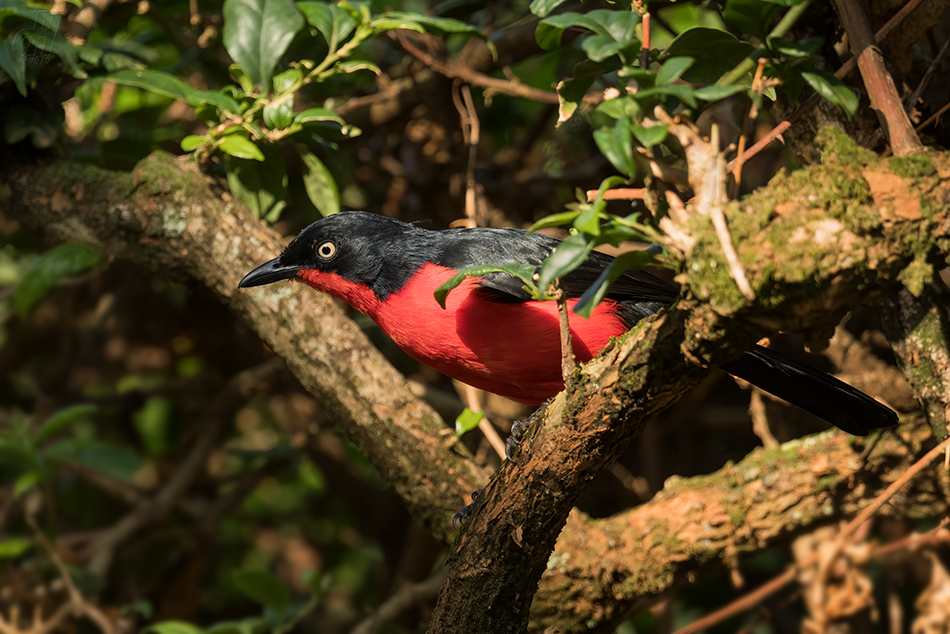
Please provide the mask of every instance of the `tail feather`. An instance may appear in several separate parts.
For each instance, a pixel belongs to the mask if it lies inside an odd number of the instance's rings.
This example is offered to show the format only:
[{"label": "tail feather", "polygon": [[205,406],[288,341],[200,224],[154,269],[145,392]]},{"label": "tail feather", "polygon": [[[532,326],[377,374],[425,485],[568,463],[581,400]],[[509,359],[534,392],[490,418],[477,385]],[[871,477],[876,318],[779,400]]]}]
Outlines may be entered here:
[{"label": "tail feather", "polygon": [[765,391],[805,410],[850,434],[864,436],[874,429],[895,425],[898,421],[897,413],[873,399],[868,395],[833,377],[810,367],[795,362],[771,350],[757,346],[738,359],[723,365],[722,369],[735,376],[743,379]]}]

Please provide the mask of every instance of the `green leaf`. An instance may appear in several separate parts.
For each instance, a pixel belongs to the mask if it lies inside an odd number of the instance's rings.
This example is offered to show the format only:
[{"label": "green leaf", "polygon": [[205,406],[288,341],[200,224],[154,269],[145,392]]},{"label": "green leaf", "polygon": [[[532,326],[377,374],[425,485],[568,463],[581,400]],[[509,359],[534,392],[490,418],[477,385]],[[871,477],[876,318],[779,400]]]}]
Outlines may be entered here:
[{"label": "green leaf", "polygon": [[582,60],[575,65],[571,77],[558,83],[556,89],[559,99],[559,124],[565,121],[571,117],[592,84],[604,74],[617,70],[622,66],[618,59],[614,58],[603,62],[595,62],[588,60]]},{"label": "green leaf", "polygon": [[531,13],[541,18],[547,17],[554,9],[565,2],[567,0],[533,0],[529,6]]},{"label": "green leaf", "polygon": [[28,42],[38,49],[55,55],[61,59],[70,75],[76,78],[87,78],[87,73],[78,66],[79,50],[58,32],[59,15],[46,14],[55,17],[56,26],[49,24],[49,28],[22,29],[19,33],[23,35]]},{"label": "green leaf", "polygon": [[777,54],[792,57],[809,58],[820,49],[823,41],[822,38],[814,37],[794,41],[781,38],[769,38],[767,43],[769,48]]},{"label": "green leaf", "polygon": [[663,125],[647,127],[636,125],[631,126],[633,134],[643,147],[651,148],[655,145],[660,143],[668,136],[668,125]]},{"label": "green leaf", "polygon": [[93,404],[86,403],[71,406],[61,409],[55,412],[46,419],[35,434],[35,441],[39,443],[56,434],[69,425],[96,412],[98,408]]},{"label": "green leaf", "polygon": [[300,153],[304,168],[302,173],[303,183],[309,199],[323,216],[328,216],[340,211],[340,198],[338,186],[330,171],[315,155],[308,151],[303,147],[299,147]]},{"label": "green leaf", "polygon": [[191,152],[208,143],[211,142],[211,138],[205,135],[201,136],[195,135],[188,135],[182,139],[180,146],[183,151]]},{"label": "green leaf", "polygon": [[14,306],[21,317],[27,315],[30,309],[52,289],[62,278],[79,273],[96,265],[99,261],[99,254],[93,247],[83,244],[68,243],[56,246],[33,260],[25,272],[16,289],[14,296]]},{"label": "green leaf", "polygon": [[378,65],[369,61],[361,60],[344,60],[337,63],[334,67],[336,71],[342,74],[349,74],[363,70],[367,70],[378,76],[381,75],[381,71]]},{"label": "green leaf", "polygon": [[669,58],[662,66],[657,74],[655,84],[660,85],[669,84],[678,79],[691,67],[695,64],[695,58],[683,56]]},{"label": "green leaf", "polygon": [[237,113],[240,109],[238,103],[232,98],[217,91],[197,90],[190,87],[180,78],[165,72],[148,69],[122,69],[107,76],[107,79],[119,84],[143,89],[175,99],[181,100],[193,106],[204,104],[209,104],[231,113]]},{"label": "green leaf", "polygon": [[229,188],[234,196],[253,211],[257,217],[273,222],[277,220],[286,205],[287,176],[282,155],[272,148],[268,148],[266,154],[267,160],[263,162],[233,157],[228,157],[226,162]]},{"label": "green leaf", "polygon": [[225,137],[220,144],[219,148],[228,155],[243,159],[252,159],[258,161],[264,161],[264,155],[260,148],[249,139],[238,134],[233,134]]},{"label": "green leaf", "polygon": [[32,470],[25,472],[18,476],[14,482],[13,489],[14,499],[20,499],[23,494],[33,489],[42,481],[43,477],[41,471]]},{"label": "green leaf", "polygon": [[311,108],[296,114],[294,118],[295,122],[305,124],[309,122],[322,121],[333,121],[339,123],[342,127],[346,122],[338,115],[332,111],[324,108]]},{"label": "green leaf", "polygon": [[130,481],[136,473],[142,469],[144,463],[140,457],[123,447],[95,440],[73,439],[66,439],[49,447],[45,453],[48,457],[65,463],[79,465],[121,481]]},{"label": "green leaf", "polygon": [[535,232],[542,229],[565,225],[572,222],[580,215],[580,211],[570,211],[549,215],[539,220],[530,227],[529,232]]},{"label": "green leaf", "polygon": [[434,291],[434,297],[442,308],[446,308],[446,300],[449,292],[458,286],[468,277],[476,277],[496,273],[508,274],[521,279],[529,290],[537,292],[537,288],[532,278],[537,269],[534,265],[522,264],[507,264],[503,265],[478,265],[464,268]]},{"label": "green leaf", "polygon": [[274,101],[268,103],[263,110],[263,118],[265,125],[274,130],[289,128],[294,119],[293,110],[293,93]]},{"label": "green leaf", "polygon": [[336,3],[318,2],[297,2],[297,7],[303,14],[308,23],[319,31],[327,41],[330,53],[334,52],[350,37],[357,25],[357,20]]},{"label": "green leaf", "polygon": [[592,135],[599,149],[620,173],[632,178],[635,174],[635,165],[633,161],[633,152],[631,123],[625,115],[617,120],[613,128],[595,130]]},{"label": "green leaf", "polygon": [[592,285],[583,293],[574,307],[574,312],[589,320],[594,308],[607,294],[611,285],[626,271],[632,269],[638,270],[654,261],[653,255],[645,251],[632,251],[617,256],[606,269],[604,269]]},{"label": "green leaf", "polygon": [[727,0],[723,14],[725,21],[736,28],[739,32],[752,35],[764,43],[769,32],[770,23],[780,10],[780,6],[759,0]]},{"label": "green leaf", "polygon": [[832,74],[825,71],[815,69],[810,72],[803,72],[802,76],[817,93],[830,102],[842,108],[850,120],[855,114],[859,104],[858,100],[854,93]]},{"label": "green leaf", "polygon": [[684,84],[676,85],[671,85],[670,84],[657,86],[640,91],[634,95],[634,98],[642,102],[650,98],[663,95],[669,95],[675,97],[691,107],[696,107],[697,103],[694,94],[694,90],[689,86]]},{"label": "green leaf", "polygon": [[205,631],[191,623],[180,621],[165,621],[150,625],[143,630],[143,634],[151,633],[158,634],[201,634]]},{"label": "green leaf", "polygon": [[715,84],[718,79],[731,70],[756,49],[751,44],[741,41],[726,31],[704,27],[697,27],[686,31],[674,39],[664,53],[662,58],[683,57],[691,57],[696,61],[681,77],[686,83]]},{"label": "green leaf", "polygon": [[600,231],[600,213],[604,204],[590,204],[578,217],[573,224],[575,229],[589,235],[597,236]]},{"label": "green leaf", "polygon": [[641,45],[635,34],[635,28],[640,18],[635,12],[598,9],[585,13],[567,12],[545,18],[539,24],[536,30],[536,39],[540,47],[547,50],[559,47],[564,29],[579,27],[592,31],[594,35],[586,37],[581,43],[581,47],[593,61],[602,61],[613,55],[635,56]]},{"label": "green leaf", "polygon": [[576,268],[586,260],[594,245],[585,234],[576,234],[561,242],[547,258],[540,268],[537,286],[541,293],[546,293],[551,284],[557,279],[562,277]]},{"label": "green leaf", "polygon": [[429,16],[415,13],[403,12],[388,12],[382,14],[372,21],[371,25],[376,31],[400,28],[405,28],[437,35],[460,34],[472,35],[487,40],[486,36],[477,28],[464,22],[449,18]]},{"label": "green leaf", "polygon": [[252,570],[240,570],[233,573],[233,580],[238,589],[250,598],[268,608],[277,614],[282,614],[290,603],[290,593],[286,586],[275,577],[267,572]]},{"label": "green leaf", "polygon": [[16,538],[0,541],[0,559],[19,557],[33,546],[33,542],[29,539]]},{"label": "green leaf", "polygon": [[18,90],[22,96],[26,96],[27,92],[26,83],[26,59],[22,45],[22,39],[19,35],[15,35],[0,41],[0,70],[3,70],[13,81]]},{"label": "green leaf", "polygon": [[463,411],[457,418],[455,422],[455,433],[456,437],[460,437],[464,434],[476,428],[484,417],[484,413],[479,411],[474,411],[466,407]]},{"label": "green leaf", "polygon": [[226,49],[234,61],[245,71],[252,82],[266,90],[269,86],[273,71],[295,35],[303,28],[304,20],[292,0],[225,0],[223,7],[224,24],[223,29],[223,41]]},{"label": "green leaf", "polygon": [[745,87],[738,85],[708,85],[693,91],[693,97],[703,100],[711,102],[720,100],[746,90]]}]

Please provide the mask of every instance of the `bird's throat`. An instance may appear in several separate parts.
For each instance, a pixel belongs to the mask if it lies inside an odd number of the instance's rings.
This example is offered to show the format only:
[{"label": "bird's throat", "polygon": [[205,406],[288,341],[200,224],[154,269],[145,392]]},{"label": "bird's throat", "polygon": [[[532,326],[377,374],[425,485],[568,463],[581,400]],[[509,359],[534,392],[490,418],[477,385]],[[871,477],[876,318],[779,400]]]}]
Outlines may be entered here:
[{"label": "bird's throat", "polygon": [[382,302],[372,290],[366,285],[351,281],[344,278],[336,273],[325,272],[312,269],[301,269],[298,273],[298,280],[317,290],[328,293],[345,301],[354,308],[372,317],[376,314]]}]

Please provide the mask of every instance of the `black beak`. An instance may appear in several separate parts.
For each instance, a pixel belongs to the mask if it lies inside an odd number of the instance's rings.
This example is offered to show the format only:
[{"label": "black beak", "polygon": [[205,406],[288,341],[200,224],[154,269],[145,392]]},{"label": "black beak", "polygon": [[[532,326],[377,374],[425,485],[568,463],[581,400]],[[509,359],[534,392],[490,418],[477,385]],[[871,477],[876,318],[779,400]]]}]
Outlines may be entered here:
[{"label": "black beak", "polygon": [[259,266],[246,274],[239,284],[238,288],[245,288],[259,286],[296,277],[300,266],[283,265],[278,257]]}]

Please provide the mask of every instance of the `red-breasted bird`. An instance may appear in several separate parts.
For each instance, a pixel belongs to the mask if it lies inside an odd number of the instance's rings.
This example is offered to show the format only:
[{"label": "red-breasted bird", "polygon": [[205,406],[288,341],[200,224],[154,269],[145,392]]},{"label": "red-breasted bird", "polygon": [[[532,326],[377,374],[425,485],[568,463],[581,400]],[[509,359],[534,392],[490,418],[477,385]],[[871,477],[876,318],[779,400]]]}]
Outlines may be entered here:
[{"label": "red-breasted bird", "polygon": [[[244,289],[291,278],[339,298],[372,318],[409,356],[469,385],[530,405],[539,405],[563,389],[557,303],[532,300],[517,277],[496,273],[468,279],[450,293],[443,309],[432,292],[464,267],[515,263],[540,265],[560,241],[548,236],[516,229],[487,228],[431,230],[367,212],[342,212],[315,222],[303,230],[280,255],[249,272],[238,285]],[[722,369],[853,434],[864,435],[872,429],[897,424],[897,414],[860,391],[824,373],[792,361],[771,350],[757,346],[738,359],[722,365]],[[588,320],[571,312],[570,321],[575,358],[582,362],[592,359],[613,337],[626,332],[642,318],[655,313],[676,299],[677,289],[645,271],[630,271],[621,275]],[[559,281],[570,309],[613,258],[594,251],[586,262]]]}]

